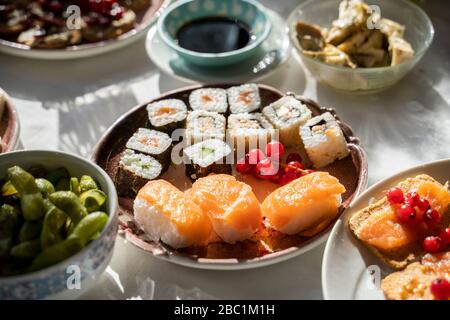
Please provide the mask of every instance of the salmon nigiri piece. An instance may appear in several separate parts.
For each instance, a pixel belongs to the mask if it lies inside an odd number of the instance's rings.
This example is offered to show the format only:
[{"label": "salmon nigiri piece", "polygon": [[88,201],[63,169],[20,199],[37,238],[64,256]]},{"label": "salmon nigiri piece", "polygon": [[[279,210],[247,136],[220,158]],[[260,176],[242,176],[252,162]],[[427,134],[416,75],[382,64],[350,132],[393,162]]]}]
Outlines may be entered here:
[{"label": "salmon nigiri piece", "polygon": [[217,235],[224,241],[232,244],[249,238],[259,229],[262,220],[260,206],[259,202],[249,185],[236,180],[233,176],[224,174],[217,174],[198,179],[187,193],[189,197],[207,213],[211,220],[213,228]]},{"label": "salmon nigiri piece", "polygon": [[212,234],[212,228],[210,220],[200,207],[187,197],[184,193],[168,182],[164,180],[156,180],[148,182],[139,192],[134,202],[134,214],[136,222],[153,241],[161,241],[175,248],[180,248],[197,245],[199,246],[207,244]]},{"label": "salmon nigiri piece", "polygon": [[316,226],[326,220],[331,220],[337,215],[339,206],[341,205],[341,194],[345,192],[345,188],[336,178],[325,172],[315,172],[297,179],[271,193],[263,202],[261,207],[263,215],[271,227],[283,233],[292,235]]}]

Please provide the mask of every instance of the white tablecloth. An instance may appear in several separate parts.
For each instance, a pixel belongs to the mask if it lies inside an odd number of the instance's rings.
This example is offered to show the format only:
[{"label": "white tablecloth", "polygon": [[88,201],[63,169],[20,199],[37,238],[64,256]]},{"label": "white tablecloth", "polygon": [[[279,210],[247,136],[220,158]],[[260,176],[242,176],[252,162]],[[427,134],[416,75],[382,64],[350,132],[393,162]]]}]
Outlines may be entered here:
[{"label": "white tablecloth", "polygon": [[[157,96],[165,91],[181,87],[187,84],[159,72],[145,52],[145,38],[124,49],[96,57],[78,60],[53,62],[23,59],[0,54],[0,86],[11,95],[18,110],[22,127],[21,138],[22,147],[32,149],[57,149],[73,152],[88,157],[100,136],[120,115],[135,105]],[[450,89],[450,30],[448,22],[449,2],[444,0],[424,0],[424,6],[435,26],[436,36],[430,50],[416,68],[399,84],[385,92],[369,96],[354,96],[338,93],[317,83],[305,70],[295,55],[268,77],[260,81],[286,91],[293,91],[318,101],[321,105],[334,107],[343,119],[350,124],[361,139],[369,157],[369,184],[415,164],[450,157],[450,111],[449,107]],[[281,298],[290,299],[317,299],[322,297],[320,276],[323,245],[297,258],[269,267],[254,270],[231,272],[192,270],[157,260],[118,238],[113,258],[109,268],[94,288],[82,297],[95,299],[106,298],[204,298],[257,299]],[[286,17],[300,1],[290,0],[267,0],[262,2]]]}]

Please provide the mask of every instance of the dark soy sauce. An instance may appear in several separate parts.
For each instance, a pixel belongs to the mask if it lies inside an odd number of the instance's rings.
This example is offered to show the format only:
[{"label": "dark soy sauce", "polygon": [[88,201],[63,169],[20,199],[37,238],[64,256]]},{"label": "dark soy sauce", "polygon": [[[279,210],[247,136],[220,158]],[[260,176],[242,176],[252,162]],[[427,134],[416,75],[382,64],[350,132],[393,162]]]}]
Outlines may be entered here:
[{"label": "dark soy sauce", "polygon": [[178,43],[181,47],[192,51],[204,53],[222,53],[240,49],[244,47],[250,42],[251,36],[250,28],[243,22],[230,18],[216,16],[218,17],[208,17],[196,19],[186,24],[179,29],[176,35]]}]

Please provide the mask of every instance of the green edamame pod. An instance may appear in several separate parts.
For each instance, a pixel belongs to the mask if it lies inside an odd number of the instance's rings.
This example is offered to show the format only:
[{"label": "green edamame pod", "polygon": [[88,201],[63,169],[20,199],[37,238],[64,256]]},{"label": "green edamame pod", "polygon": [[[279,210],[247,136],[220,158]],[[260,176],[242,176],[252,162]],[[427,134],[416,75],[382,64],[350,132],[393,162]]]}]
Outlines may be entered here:
[{"label": "green edamame pod", "polygon": [[41,251],[40,239],[34,239],[36,240],[32,240],[20,243],[12,248],[10,254],[14,257],[24,259],[29,259],[33,258],[38,255]]},{"label": "green edamame pod", "polygon": [[74,177],[71,177],[70,180],[70,191],[74,192],[77,195],[81,194],[80,193],[80,189],[79,182],[78,178]]},{"label": "green edamame pod", "polygon": [[36,178],[35,181],[38,188],[41,193],[45,198],[50,194],[54,192],[55,192],[55,188],[51,182],[43,178]]},{"label": "green edamame pod", "polygon": [[26,171],[29,172],[35,178],[41,178],[45,177],[48,173],[48,172],[43,166],[39,165],[36,165],[31,167]]},{"label": "green edamame pod", "polygon": [[88,212],[92,212],[100,210],[101,206],[105,203],[107,195],[102,191],[98,189],[92,189],[82,193],[79,198],[80,198],[81,203],[85,206]]},{"label": "green edamame pod", "polygon": [[82,245],[84,246],[98,233],[102,231],[108,220],[108,215],[103,212],[98,211],[90,214],[85,217],[78,223],[69,237],[69,238],[76,237],[80,239]]},{"label": "green edamame pod", "polygon": [[38,255],[33,261],[31,265],[30,271],[38,270],[55,264],[68,258],[76,253],[82,249],[83,247],[79,238],[77,237],[73,237],[67,239],[52,246],[47,248]]},{"label": "green edamame pod", "polygon": [[17,190],[16,189],[13,185],[9,179],[8,181],[4,183],[2,187],[1,192],[3,196],[9,196],[17,194]]},{"label": "green edamame pod", "polygon": [[42,218],[45,213],[43,198],[36,184],[33,176],[18,166],[15,166],[8,169],[8,174],[9,178],[14,186],[17,190],[20,196],[21,200],[20,204],[22,213],[25,219],[33,221]]},{"label": "green edamame pod", "polygon": [[79,184],[80,188],[80,192],[82,193],[89,190],[94,189],[98,189],[98,187],[96,183],[92,177],[85,175],[84,175],[80,178],[80,182]]},{"label": "green edamame pod", "polygon": [[16,208],[7,204],[5,204],[0,207],[0,257],[7,254],[11,248],[13,243],[15,230],[17,229],[19,222],[19,217]]},{"label": "green edamame pod", "polygon": [[41,220],[37,220],[39,221],[25,221],[20,230],[18,236],[19,242],[24,242],[32,240],[37,238],[40,236],[43,225],[43,221]]},{"label": "green edamame pod", "polygon": [[81,203],[79,199],[76,194],[70,191],[58,191],[48,196],[49,200],[58,208],[67,214],[71,219],[75,225],[83,218],[87,215],[87,211],[85,207]]},{"label": "green edamame pod", "polygon": [[62,229],[69,217],[62,211],[55,206],[47,198],[44,201],[47,211],[44,220],[42,231],[40,236],[41,246],[44,250],[45,249],[63,240]]},{"label": "green edamame pod", "polygon": [[60,179],[69,179],[69,173],[67,169],[63,167],[60,167],[50,172],[46,175],[46,179],[50,181],[53,185],[56,185]]}]

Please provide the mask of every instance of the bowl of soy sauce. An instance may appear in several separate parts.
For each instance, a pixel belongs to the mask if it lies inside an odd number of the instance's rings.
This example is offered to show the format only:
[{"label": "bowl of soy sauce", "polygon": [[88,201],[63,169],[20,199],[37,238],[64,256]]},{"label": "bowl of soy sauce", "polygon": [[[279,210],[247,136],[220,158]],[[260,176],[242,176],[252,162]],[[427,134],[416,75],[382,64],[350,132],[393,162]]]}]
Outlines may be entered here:
[{"label": "bowl of soy sauce", "polygon": [[180,0],[169,6],[160,18],[157,26],[159,35],[163,41],[189,63],[204,66],[218,66],[229,65],[240,61],[254,54],[270,33],[271,25],[270,21],[263,6],[254,0]]}]

